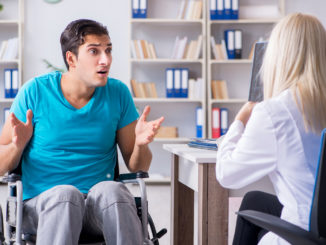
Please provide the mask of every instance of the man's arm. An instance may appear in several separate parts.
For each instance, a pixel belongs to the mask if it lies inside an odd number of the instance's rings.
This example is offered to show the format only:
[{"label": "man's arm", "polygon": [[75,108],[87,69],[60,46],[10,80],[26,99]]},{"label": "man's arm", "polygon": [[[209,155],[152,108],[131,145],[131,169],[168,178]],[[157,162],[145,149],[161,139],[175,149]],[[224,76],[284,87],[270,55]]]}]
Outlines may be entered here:
[{"label": "man's arm", "polygon": [[132,172],[141,171],[148,171],[151,162],[152,156],[151,152],[148,147],[148,144],[153,141],[155,135],[156,135],[159,128],[164,119],[163,117],[152,121],[147,122],[146,118],[150,111],[150,107],[146,106],[143,113],[137,122],[135,121],[117,131],[117,141],[125,162],[128,168]]},{"label": "man's arm", "polygon": [[11,113],[3,128],[0,138],[0,176],[5,174],[5,173],[14,169],[18,166],[20,159],[25,147],[29,141],[33,133],[33,127],[32,122],[33,114],[31,110],[28,110],[26,117],[27,118],[26,123],[24,123],[17,119],[15,115]]}]

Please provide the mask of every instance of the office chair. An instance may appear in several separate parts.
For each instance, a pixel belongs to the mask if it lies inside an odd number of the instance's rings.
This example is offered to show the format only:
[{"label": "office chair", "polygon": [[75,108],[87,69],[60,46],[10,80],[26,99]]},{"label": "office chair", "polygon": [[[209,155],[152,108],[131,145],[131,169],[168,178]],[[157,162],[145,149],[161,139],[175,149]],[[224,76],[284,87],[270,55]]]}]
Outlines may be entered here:
[{"label": "office chair", "polygon": [[[18,245],[27,243],[34,244],[36,243],[36,234],[22,234],[22,221],[23,205],[22,196],[23,188],[21,180],[21,164],[7,176],[2,181],[8,183],[8,197],[5,218],[6,216],[6,234],[4,234],[2,215],[2,211],[0,206],[0,245],[7,245],[16,244]],[[139,185],[141,197],[135,197],[137,212],[142,224],[143,238],[143,245],[159,245],[159,239],[168,232],[165,228],[156,233],[155,226],[151,217],[148,213],[146,187],[143,179],[149,177],[147,172],[140,171],[136,173],[119,174],[119,165],[117,160],[114,172],[114,181],[119,181],[123,183],[135,183]],[[104,236],[91,236],[83,231],[82,230],[79,240],[79,244],[105,244]],[[151,232],[151,238],[148,232],[148,224]]]},{"label": "office chair", "polygon": [[310,218],[309,231],[303,229],[293,224],[283,220],[278,217],[260,212],[251,210],[244,210],[237,213],[239,216],[264,229],[273,232],[291,244],[300,245],[326,245],[326,170],[326,128],[322,132],[321,144],[319,156],[319,160],[312,203],[310,214]]}]

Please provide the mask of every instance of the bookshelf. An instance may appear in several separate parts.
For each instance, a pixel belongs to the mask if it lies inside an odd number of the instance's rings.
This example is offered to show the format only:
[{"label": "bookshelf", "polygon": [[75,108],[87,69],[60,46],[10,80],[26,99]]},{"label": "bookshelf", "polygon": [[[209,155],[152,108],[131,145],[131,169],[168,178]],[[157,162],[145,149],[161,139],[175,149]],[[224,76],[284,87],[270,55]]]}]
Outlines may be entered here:
[{"label": "bookshelf", "polygon": [[[4,69],[18,69],[18,89],[22,86],[23,64],[23,51],[23,34],[24,12],[24,0],[4,0],[0,2],[3,4],[3,9],[0,13],[0,50],[3,42],[13,38],[17,38],[16,47],[14,52],[18,53],[17,57],[8,59],[7,56],[3,57],[4,53],[0,59],[0,129],[2,129],[4,122],[5,118],[4,111],[6,108],[10,108],[13,98],[5,98],[5,88]],[[8,44],[4,51],[10,52],[8,50]]]},{"label": "bookshelf", "polygon": [[[245,0],[239,1],[239,19],[233,20],[210,20],[209,0],[208,1],[206,12],[207,20],[207,45],[207,96],[207,136],[212,138],[212,108],[228,108],[228,126],[232,123],[238,111],[247,100],[249,90],[252,60],[249,56],[253,43],[261,38],[266,39],[275,24],[285,13],[285,0]],[[224,30],[233,29],[242,31],[242,59],[226,59],[218,60],[214,58],[210,37],[213,37],[218,44],[224,37]],[[225,80],[227,85],[228,99],[213,99],[212,96],[211,80]],[[256,10],[271,9],[274,15],[270,14],[263,16],[263,14],[254,16],[249,14],[254,12],[250,9]]]},{"label": "bookshelf", "polygon": [[[131,10],[130,14],[130,57],[129,62],[130,80],[134,78],[138,82],[154,82],[158,98],[140,98],[134,97],[134,101],[140,113],[146,105],[150,105],[151,109],[149,121],[164,115],[165,119],[162,126],[173,126],[178,128],[178,137],[174,138],[155,138],[150,147],[153,153],[153,158],[151,167],[149,171],[154,178],[149,180],[155,183],[169,183],[170,175],[170,154],[162,149],[162,143],[183,143],[188,142],[190,137],[196,137],[196,108],[201,107],[203,111],[201,120],[203,121],[202,136],[206,138],[206,43],[205,39],[206,33],[206,0],[196,1],[201,3],[200,18],[179,18],[182,2],[182,0],[149,0],[147,3],[147,18],[133,18]],[[166,98],[166,68],[185,68],[189,70],[188,75],[189,79],[194,79],[201,78],[201,92],[199,96],[195,98]],[[200,35],[202,36],[202,41],[200,46],[201,50],[199,57],[187,57],[185,50],[181,58],[172,58],[177,35],[180,39],[186,37],[188,46],[191,41],[198,40]],[[154,45],[156,53],[156,58],[141,58],[133,53],[132,49],[135,49],[135,44],[134,40],[144,40]],[[130,0],[130,8],[132,11],[132,0]]]}]

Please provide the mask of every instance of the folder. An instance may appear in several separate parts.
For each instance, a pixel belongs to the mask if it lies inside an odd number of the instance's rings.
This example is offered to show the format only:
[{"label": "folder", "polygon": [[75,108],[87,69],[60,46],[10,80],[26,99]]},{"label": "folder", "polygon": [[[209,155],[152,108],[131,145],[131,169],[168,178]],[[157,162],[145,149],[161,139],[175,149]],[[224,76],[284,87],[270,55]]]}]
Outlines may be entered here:
[{"label": "folder", "polygon": [[235,30],[235,42],[234,46],[235,52],[235,59],[241,59],[242,57],[242,31],[240,30]]},{"label": "folder", "polygon": [[203,124],[203,114],[202,107],[197,107],[196,110],[196,137],[198,138],[202,138],[203,136],[202,132]]},{"label": "folder", "polygon": [[174,69],[172,68],[167,68],[166,71],[166,97],[169,98],[173,97],[173,88],[174,86],[173,87],[174,80],[173,82],[174,78]]},{"label": "folder", "polygon": [[210,16],[211,20],[216,20],[217,18],[217,0],[210,0]]},{"label": "folder", "polygon": [[140,11],[139,18],[147,18],[147,0],[140,0]]},{"label": "folder", "polygon": [[11,73],[11,69],[4,69],[4,75],[5,91],[5,96],[3,97],[7,98],[11,98],[11,82],[12,78]]},{"label": "folder", "polygon": [[173,97],[180,98],[181,96],[181,69],[174,69],[174,81],[173,86],[174,84],[173,89]]},{"label": "folder", "polygon": [[220,108],[212,108],[212,138],[219,138],[221,136],[220,119]]},{"label": "folder", "polygon": [[232,0],[232,2],[231,6],[232,4],[231,8],[232,6],[231,13],[231,19],[238,19],[239,17],[238,18],[239,14],[239,0]]},{"label": "folder", "polygon": [[15,98],[18,92],[18,69],[12,69],[11,72],[11,98]]},{"label": "folder", "polygon": [[186,98],[188,97],[188,87],[189,73],[189,69],[185,68],[182,68],[181,71],[181,97]]},{"label": "folder", "polygon": [[217,0],[217,4],[216,19],[219,20],[223,19],[225,18],[224,13],[224,0]]},{"label": "folder", "polygon": [[231,10],[232,12],[231,7],[231,0],[224,0],[224,19],[231,19]]},{"label": "folder", "polygon": [[227,53],[228,59],[234,59],[235,57],[235,50],[234,46],[235,32],[234,30],[225,30],[224,34],[225,38]]},{"label": "folder", "polygon": [[221,121],[220,125],[221,131],[221,136],[227,133],[228,127],[228,109],[226,108],[220,108],[220,117]]},{"label": "folder", "polygon": [[9,117],[10,113],[10,108],[4,108],[4,112],[3,123],[5,123]]},{"label": "folder", "polygon": [[132,0],[132,18],[139,18],[139,11],[140,9],[139,4],[139,0]]}]

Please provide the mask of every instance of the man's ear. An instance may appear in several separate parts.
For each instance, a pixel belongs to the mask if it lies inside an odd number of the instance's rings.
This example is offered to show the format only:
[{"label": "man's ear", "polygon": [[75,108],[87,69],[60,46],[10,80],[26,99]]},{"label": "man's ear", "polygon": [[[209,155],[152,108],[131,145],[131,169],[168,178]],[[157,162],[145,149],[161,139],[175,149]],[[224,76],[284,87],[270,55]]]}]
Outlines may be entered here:
[{"label": "man's ear", "polygon": [[66,60],[69,66],[69,70],[71,68],[75,68],[76,66],[77,59],[76,55],[72,52],[71,51],[67,51],[66,54]]}]

